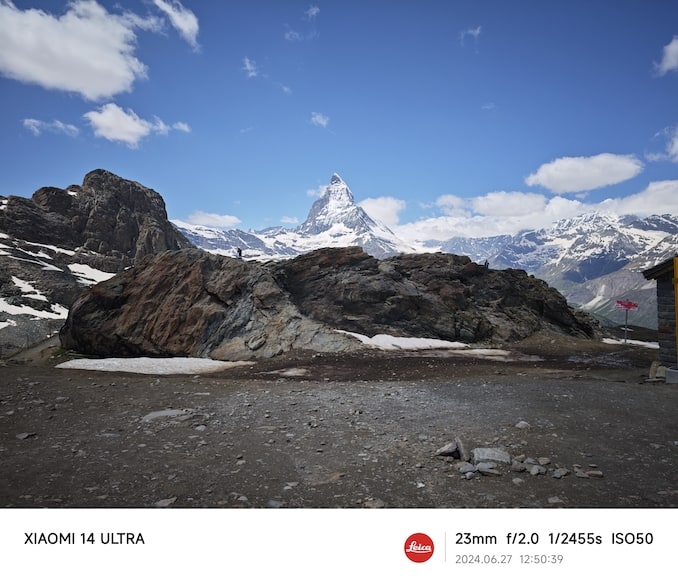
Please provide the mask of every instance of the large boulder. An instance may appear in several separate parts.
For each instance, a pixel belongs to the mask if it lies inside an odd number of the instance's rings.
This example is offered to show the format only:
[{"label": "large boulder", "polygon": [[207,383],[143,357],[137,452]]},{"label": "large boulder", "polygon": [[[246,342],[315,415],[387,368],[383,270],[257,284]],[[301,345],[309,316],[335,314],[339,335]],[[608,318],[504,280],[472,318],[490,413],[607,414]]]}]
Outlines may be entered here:
[{"label": "large boulder", "polygon": [[60,334],[62,346],[90,354],[105,356],[184,356],[209,357],[225,360],[274,356],[294,348],[341,351],[357,348],[358,343],[326,326],[302,315],[268,269],[258,264],[228,257],[218,256],[196,249],[149,256],[133,267],[87,290],[75,303]]},{"label": "large boulder", "polygon": [[169,252],[147,258],[109,280],[87,289],[72,307],[60,335],[63,346],[85,353],[106,356],[193,356],[232,359],[268,357],[294,349],[340,352],[357,348],[356,339],[336,331],[341,330],[367,335],[386,334],[434,338],[471,343],[497,344],[524,338],[543,329],[580,337],[595,337],[596,325],[587,315],[571,310],[563,296],[543,282],[519,270],[492,270],[471,262],[468,257],[440,253],[407,255],[377,261],[357,247],[318,250],[289,260],[263,264],[212,255],[198,249]]}]

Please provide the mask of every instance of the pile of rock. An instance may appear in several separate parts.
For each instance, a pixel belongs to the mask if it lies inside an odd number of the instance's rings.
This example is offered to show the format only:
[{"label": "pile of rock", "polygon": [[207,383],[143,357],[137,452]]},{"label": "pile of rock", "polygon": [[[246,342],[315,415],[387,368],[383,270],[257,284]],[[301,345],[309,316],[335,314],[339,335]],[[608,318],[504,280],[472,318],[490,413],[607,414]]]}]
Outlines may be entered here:
[{"label": "pile of rock", "polygon": [[[543,456],[539,457],[531,457],[524,454],[520,454],[513,456],[503,448],[497,447],[479,447],[467,452],[461,440],[457,436],[453,441],[446,444],[436,451],[435,456],[443,457],[449,460],[464,479],[470,480],[482,476],[493,476],[498,477],[508,473],[526,473],[533,477],[548,475],[555,479],[561,479],[573,473],[576,478],[603,478],[603,472],[593,463],[585,467],[579,464],[572,464],[572,470],[553,463],[551,458]],[[525,481],[520,477],[514,477],[513,482],[518,486]]]}]

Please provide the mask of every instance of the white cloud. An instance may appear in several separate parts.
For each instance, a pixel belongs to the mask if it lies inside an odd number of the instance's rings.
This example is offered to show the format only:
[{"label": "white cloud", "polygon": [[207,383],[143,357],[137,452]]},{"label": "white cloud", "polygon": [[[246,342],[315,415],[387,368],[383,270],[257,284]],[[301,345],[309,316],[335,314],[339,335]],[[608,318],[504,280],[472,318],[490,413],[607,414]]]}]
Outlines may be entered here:
[{"label": "white cloud", "polygon": [[469,216],[469,201],[463,198],[450,194],[440,195],[436,200],[435,205],[439,207],[443,211],[445,215],[452,216]]},{"label": "white cloud", "polygon": [[663,161],[667,160],[678,163],[678,127],[670,127],[664,129],[655,136],[658,137],[666,137],[665,151],[661,153],[650,153],[646,155],[646,158],[651,161]]},{"label": "white cloud", "polygon": [[280,223],[283,224],[294,225],[298,225],[299,221],[297,217],[284,216],[280,219]]},{"label": "white cloud", "polygon": [[535,212],[539,213],[544,210],[546,199],[545,195],[534,193],[512,192],[498,191],[500,192],[491,192],[484,196],[471,199],[471,205],[474,212],[483,215],[489,215],[501,217],[510,217],[517,216],[516,211],[520,211],[520,215],[524,216],[529,215]]},{"label": "white cloud", "polygon": [[243,58],[243,69],[246,73],[247,77],[250,78],[256,77],[259,75],[259,71],[255,61],[247,57]]},{"label": "white cloud", "polygon": [[180,122],[168,125],[156,116],[153,121],[146,120],[140,117],[131,109],[124,110],[115,103],[104,104],[99,110],[94,110],[84,114],[94,132],[95,136],[111,141],[124,143],[131,148],[136,148],[141,140],[147,136],[153,134],[167,135],[173,129],[188,133],[191,129],[186,123]]},{"label": "white cloud", "polygon": [[621,198],[607,199],[594,207],[603,212],[622,215],[631,214],[643,217],[654,214],[669,214],[678,215],[678,180],[663,180],[649,183],[648,187],[641,192]]},{"label": "white cloud", "polygon": [[135,55],[137,29],[159,31],[162,27],[162,20],[154,17],[143,18],[131,13],[111,14],[94,0],[74,0],[68,4],[66,12],[59,16],[37,9],[20,10],[10,0],[2,0],[0,6],[0,75],[22,82],[39,85],[47,89],[74,92],[89,100],[99,100],[130,91],[135,81],[147,77],[147,68]]},{"label": "white cloud", "polygon": [[328,126],[330,120],[329,117],[321,113],[316,112],[312,112],[311,118],[310,120],[313,125],[318,126],[325,128]]},{"label": "white cloud", "polygon": [[406,202],[396,198],[388,196],[372,198],[365,199],[357,204],[363,208],[368,215],[374,219],[379,221],[388,226],[397,225],[399,221],[399,213],[403,211],[406,207]]},{"label": "white cloud", "polygon": [[44,132],[48,132],[58,134],[64,134],[68,136],[74,137],[79,134],[79,128],[73,125],[64,123],[58,120],[54,120],[51,122],[42,121],[38,119],[28,118],[22,121],[24,127],[31,131],[35,136],[39,136]]},{"label": "white cloud", "polygon": [[658,74],[662,76],[671,71],[678,71],[678,36],[674,36],[672,40],[663,48],[662,61],[658,64],[655,63],[655,68]]},{"label": "white cloud", "polygon": [[307,19],[311,20],[315,19],[320,12],[320,8],[318,6],[312,5],[311,5],[304,13]]},{"label": "white cloud", "polygon": [[482,30],[482,26],[477,26],[477,27],[464,30],[460,32],[459,37],[460,43],[463,47],[466,37],[472,37],[475,43],[477,42]]},{"label": "white cloud", "polygon": [[643,163],[633,155],[619,155],[607,153],[603,153],[589,157],[563,157],[540,166],[538,170],[525,179],[525,183],[529,186],[540,185],[557,194],[577,192],[613,185],[632,178],[639,174],[643,169]]},{"label": "white cloud", "polygon": [[323,196],[329,184],[321,184],[316,188],[310,188],[306,190],[306,194],[308,197],[319,198]]},{"label": "white cloud", "polygon": [[214,213],[210,213],[201,211],[195,211],[189,215],[188,220],[189,223],[204,226],[229,229],[234,227],[241,223],[241,220],[235,216],[229,215],[222,215]]},{"label": "white cloud", "polygon": [[198,20],[194,13],[190,10],[185,8],[178,0],[154,0],[154,3],[157,8],[167,15],[172,25],[179,33],[184,40],[195,50],[200,49],[197,41],[197,37],[199,30],[199,25]]}]

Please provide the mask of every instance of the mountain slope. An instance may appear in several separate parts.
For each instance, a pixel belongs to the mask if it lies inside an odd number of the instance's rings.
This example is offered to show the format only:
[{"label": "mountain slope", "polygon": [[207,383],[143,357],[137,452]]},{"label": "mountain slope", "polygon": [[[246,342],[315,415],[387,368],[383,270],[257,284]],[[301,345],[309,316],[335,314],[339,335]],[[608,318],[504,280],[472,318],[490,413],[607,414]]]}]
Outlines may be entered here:
[{"label": "mountain slope", "polygon": [[501,268],[521,268],[536,275],[563,293],[572,304],[581,306],[600,317],[616,323],[624,322],[624,313],[613,307],[617,299],[632,299],[639,302],[639,310],[628,317],[630,322],[642,326],[656,328],[656,298],[655,283],[644,280],[641,271],[678,253],[678,218],[668,215],[652,216],[642,219],[633,216],[621,217],[594,213],[559,221],[547,229],[524,231],[509,237],[505,235],[481,239],[452,239],[441,244],[442,250],[459,254],[473,249],[475,259],[488,258],[493,266]]}]

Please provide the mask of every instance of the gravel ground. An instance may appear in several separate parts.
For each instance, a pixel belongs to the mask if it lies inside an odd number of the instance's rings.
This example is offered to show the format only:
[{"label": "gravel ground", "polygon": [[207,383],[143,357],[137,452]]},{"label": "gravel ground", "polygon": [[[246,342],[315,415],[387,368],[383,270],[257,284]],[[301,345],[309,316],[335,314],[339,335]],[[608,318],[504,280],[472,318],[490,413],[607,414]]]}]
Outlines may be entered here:
[{"label": "gravel ground", "polygon": [[[500,361],[441,352],[379,353],[346,356],[294,354],[214,374],[161,376],[56,369],[50,345],[3,364],[0,388],[0,507],[29,507],[410,508],[499,507],[669,507],[678,506],[678,386],[646,380],[656,351],[639,347],[537,337],[511,348],[510,360]],[[492,471],[460,473],[460,459],[435,453],[457,437],[467,452],[479,447],[501,448],[517,461],[512,465],[498,463]]]}]

